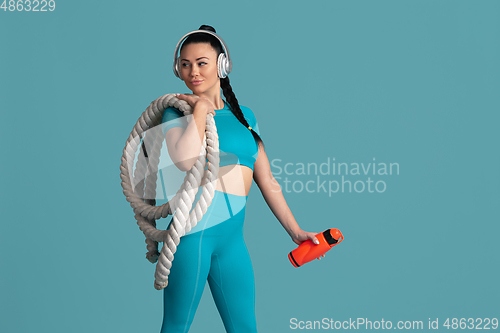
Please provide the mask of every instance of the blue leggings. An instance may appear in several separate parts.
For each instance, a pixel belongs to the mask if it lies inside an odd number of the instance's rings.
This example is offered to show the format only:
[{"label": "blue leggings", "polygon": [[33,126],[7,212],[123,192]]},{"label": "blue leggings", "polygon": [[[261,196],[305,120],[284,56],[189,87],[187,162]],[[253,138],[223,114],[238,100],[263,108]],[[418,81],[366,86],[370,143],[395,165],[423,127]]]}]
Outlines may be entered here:
[{"label": "blue leggings", "polygon": [[[161,333],[183,333],[188,332],[192,322],[207,280],[216,305],[227,332],[248,333],[257,333],[255,313],[255,285],[252,264],[243,236],[243,228],[247,196],[241,196],[215,191],[215,195],[204,216],[190,232],[183,236],[175,253],[167,286],[164,290],[164,316]],[[193,207],[201,194],[201,187],[196,196]]]}]

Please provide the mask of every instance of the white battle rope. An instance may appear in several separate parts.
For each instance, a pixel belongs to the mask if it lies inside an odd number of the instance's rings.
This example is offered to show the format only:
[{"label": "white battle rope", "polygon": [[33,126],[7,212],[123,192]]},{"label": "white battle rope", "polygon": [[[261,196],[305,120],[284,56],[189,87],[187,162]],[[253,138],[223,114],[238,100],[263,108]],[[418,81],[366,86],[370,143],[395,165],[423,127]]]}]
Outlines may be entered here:
[{"label": "white battle rope", "polygon": [[[176,250],[182,236],[197,224],[206,212],[213,199],[217,185],[219,168],[219,144],[217,131],[212,113],[207,115],[205,136],[204,136],[200,154],[192,168],[187,172],[181,187],[170,201],[160,206],[155,206],[157,176],[160,153],[164,138],[161,131],[145,131],[161,124],[163,113],[166,108],[173,107],[183,112],[185,116],[192,114],[192,108],[188,103],[175,97],[175,94],[166,94],[153,101],[140,117],[127,140],[123,153],[120,166],[123,192],[134,211],[138,226],[145,236],[148,252],[146,256],[149,261],[153,263],[157,262],[154,287],[159,291],[168,285],[168,278]],[[157,230],[156,225],[156,220],[174,213],[172,222],[168,230]],[[191,212],[195,196],[202,182],[204,183],[202,195]],[[141,143],[141,148],[137,161],[135,170],[132,174],[136,152]],[[160,253],[158,251],[158,242],[164,243]],[[207,170],[204,170],[207,163]]]}]

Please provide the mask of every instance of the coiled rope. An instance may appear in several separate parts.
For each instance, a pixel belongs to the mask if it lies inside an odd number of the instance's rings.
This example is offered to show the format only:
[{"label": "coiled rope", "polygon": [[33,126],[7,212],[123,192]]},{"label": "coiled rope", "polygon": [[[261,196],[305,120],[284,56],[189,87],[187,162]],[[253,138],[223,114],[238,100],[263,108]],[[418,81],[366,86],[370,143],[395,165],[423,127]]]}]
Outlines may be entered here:
[{"label": "coiled rope", "polygon": [[[192,108],[188,103],[175,97],[175,94],[166,94],[153,101],[141,115],[127,140],[123,153],[120,166],[123,192],[134,211],[138,226],[146,237],[147,251],[146,258],[152,263],[157,262],[155,273],[154,287],[159,291],[168,285],[168,278],[176,250],[182,236],[197,224],[206,212],[212,201],[217,186],[219,169],[219,141],[214,119],[212,114],[207,114],[206,129],[199,156],[191,169],[187,172],[182,185],[173,198],[161,206],[156,206],[155,201],[156,191],[157,176],[160,153],[164,137],[156,131],[146,131],[153,128],[161,123],[164,110],[169,107],[174,107],[183,112],[185,116],[192,114]],[[156,228],[156,220],[174,213],[172,222],[168,230],[160,230]],[[194,209],[191,211],[194,199],[202,182],[204,182],[203,191]],[[134,174],[132,173],[135,157],[139,144],[141,144],[141,150],[138,157]],[[164,242],[161,252],[158,252],[158,242]],[[145,143],[150,147],[147,152]]]}]

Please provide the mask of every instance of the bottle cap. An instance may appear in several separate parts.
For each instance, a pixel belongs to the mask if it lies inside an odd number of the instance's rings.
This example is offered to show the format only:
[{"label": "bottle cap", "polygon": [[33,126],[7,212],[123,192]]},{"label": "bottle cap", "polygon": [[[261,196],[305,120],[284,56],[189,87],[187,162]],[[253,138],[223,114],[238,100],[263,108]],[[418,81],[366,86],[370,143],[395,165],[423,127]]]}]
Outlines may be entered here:
[{"label": "bottle cap", "polygon": [[[323,237],[324,235],[325,239],[330,246],[331,246],[337,243],[338,241],[338,239],[335,239],[332,234],[332,231],[334,231],[334,229],[328,229],[323,232]],[[337,234],[338,234],[339,233],[334,233]],[[335,235],[337,236],[339,235]]]}]

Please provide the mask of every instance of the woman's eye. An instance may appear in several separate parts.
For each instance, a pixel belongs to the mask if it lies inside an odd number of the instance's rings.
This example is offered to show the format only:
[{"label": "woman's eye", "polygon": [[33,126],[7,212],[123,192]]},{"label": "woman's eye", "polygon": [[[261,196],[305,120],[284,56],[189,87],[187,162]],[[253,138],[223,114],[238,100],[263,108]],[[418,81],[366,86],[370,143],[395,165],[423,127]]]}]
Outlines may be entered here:
[{"label": "woman's eye", "polygon": [[[191,65],[188,63],[181,63],[181,66],[184,67],[188,67]],[[205,62],[200,62],[198,65],[200,66],[207,65],[207,63]]]}]

